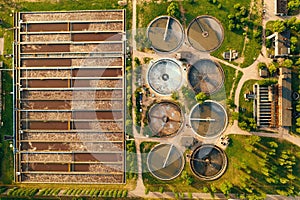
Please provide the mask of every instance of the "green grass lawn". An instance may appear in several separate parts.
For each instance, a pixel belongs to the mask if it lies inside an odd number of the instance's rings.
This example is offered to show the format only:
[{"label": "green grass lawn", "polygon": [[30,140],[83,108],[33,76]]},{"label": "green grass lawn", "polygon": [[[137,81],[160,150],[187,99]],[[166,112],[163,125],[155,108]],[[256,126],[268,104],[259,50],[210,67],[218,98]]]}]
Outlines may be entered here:
[{"label": "green grass lawn", "polygon": [[[276,194],[276,190],[279,189],[283,190],[290,186],[295,186],[295,191],[299,192],[300,188],[300,178],[299,180],[300,172],[300,153],[300,148],[288,142],[280,140],[269,138],[261,138],[261,141],[257,142],[257,144],[249,145],[249,138],[254,136],[246,136],[230,135],[231,143],[226,152],[229,159],[229,167],[225,175],[231,175],[227,178],[233,177],[232,182],[234,185],[241,186],[249,184],[254,190],[259,191],[263,193]],[[292,156],[294,154],[296,164],[292,168],[292,173],[296,179],[285,184],[283,183],[268,183],[266,180],[267,177],[279,176],[281,178],[287,175],[287,170],[285,169],[285,165],[280,166],[278,160],[284,151],[290,151]],[[263,164],[269,171],[269,175],[267,176],[262,172],[264,167]],[[276,148],[272,148],[268,142],[273,142],[277,143],[278,147]],[[245,183],[242,179],[248,176],[251,178]],[[275,154],[270,156],[269,152],[273,149],[275,149]],[[252,147],[252,152],[247,151],[248,147]],[[274,166],[276,166],[276,170]]]},{"label": "green grass lawn", "polygon": [[220,65],[222,66],[225,76],[225,81],[224,85],[225,87],[226,97],[229,98],[230,96],[230,92],[232,87],[235,80],[235,76],[236,70],[233,68],[223,64]]},{"label": "green grass lawn", "polygon": [[243,75],[243,72],[239,71],[237,77],[235,79],[233,88],[232,99],[234,99],[236,90],[237,87],[239,82]]},{"label": "green grass lawn", "polygon": [[[228,167],[224,175],[216,181],[202,181],[196,178],[192,173],[188,162],[183,170],[186,170],[190,176],[194,178],[194,183],[190,186],[183,183],[183,181],[180,176],[170,181],[161,181],[155,178],[149,173],[144,173],[143,178],[145,186],[152,191],[158,191],[160,187],[164,187],[164,191],[189,192],[203,192],[203,187],[210,187],[210,185],[214,185],[219,190],[220,186],[226,181],[232,183],[233,187],[231,190],[232,193],[248,193],[245,188],[252,188],[253,194],[276,194],[278,189],[283,190],[292,185],[295,189],[295,191],[299,191],[300,187],[299,181],[300,171],[300,148],[287,142],[269,138],[263,138],[255,144],[251,144],[253,136],[230,135],[230,144],[226,151],[228,159]],[[294,180],[284,184],[281,183],[273,184],[266,182],[266,176],[261,171],[261,167],[258,163],[264,163],[267,168],[275,170],[271,166],[277,166],[276,172],[280,173],[281,178],[288,174],[284,169],[285,165],[281,166],[278,164],[277,160],[284,151],[290,151],[292,155],[295,155],[295,160],[296,164],[291,168],[293,169],[291,173],[296,177]],[[141,144],[141,149],[144,153],[142,158],[143,164],[145,170],[147,153],[156,143],[145,142]],[[276,142],[278,146],[275,155],[264,155],[273,149],[270,146],[269,142]],[[270,173],[269,177],[276,176],[275,172]],[[268,159],[268,162],[263,162]],[[186,153],[190,153],[188,150]],[[252,152],[249,151],[250,148]]]},{"label": "green grass lawn", "polygon": [[243,116],[244,115],[247,117],[253,117],[253,102],[252,100],[248,101],[245,101],[244,96],[244,94],[250,91],[253,91],[253,85],[258,81],[256,80],[247,80],[242,87],[240,94],[239,101],[239,105],[240,109],[245,109],[245,112],[243,112]]},{"label": "green grass lawn", "polygon": [[253,38],[253,31],[251,30],[249,34],[251,35],[249,37],[251,38],[247,44],[246,43],[244,54],[244,58],[245,56],[244,62],[239,66],[243,68],[250,66],[255,60],[256,60],[260,53],[261,49],[261,45],[257,40],[256,38]]},{"label": "green grass lawn", "polygon": [[170,3],[169,3],[165,1],[161,1],[158,5],[157,1],[151,1],[147,3],[146,1],[137,1],[137,28],[147,28],[149,23],[155,18],[161,15],[166,15],[167,13],[167,8]]}]

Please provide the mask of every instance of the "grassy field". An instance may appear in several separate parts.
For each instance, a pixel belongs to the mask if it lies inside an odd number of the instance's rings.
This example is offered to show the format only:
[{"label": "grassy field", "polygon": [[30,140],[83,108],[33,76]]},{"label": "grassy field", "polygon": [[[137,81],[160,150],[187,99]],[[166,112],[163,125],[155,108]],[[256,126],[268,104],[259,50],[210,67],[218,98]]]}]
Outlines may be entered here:
[{"label": "grassy field", "polygon": [[223,64],[221,64],[222,67],[224,71],[225,77],[225,81],[224,85],[225,87],[226,97],[229,98],[230,96],[230,92],[234,82],[235,78],[235,76],[236,70],[233,68]]},{"label": "grassy field", "polygon": [[253,85],[258,81],[256,80],[247,80],[242,87],[240,94],[239,101],[239,106],[241,109],[245,109],[246,110],[242,113],[247,117],[253,117],[253,101],[245,101],[244,96],[244,94],[250,91],[253,91]]},{"label": "grassy field", "polygon": [[[203,187],[215,186],[219,190],[222,184],[226,181],[232,183],[233,187],[231,190],[232,193],[247,193],[244,188],[252,187],[253,193],[262,194],[268,193],[273,194],[277,194],[276,190],[292,185],[299,191],[300,159],[300,148],[287,142],[269,138],[263,138],[255,144],[250,142],[253,141],[252,136],[230,135],[230,144],[226,151],[228,159],[228,167],[224,175],[220,179],[213,181],[202,181],[196,178],[192,173],[188,162],[184,169],[189,175],[193,177],[194,181],[193,185],[188,185],[184,184],[180,176],[170,181],[161,181],[155,178],[149,173],[144,173],[143,178],[145,186],[151,191],[158,191],[160,187],[164,187],[164,191],[189,192],[203,192]],[[265,156],[271,149],[269,142],[275,142],[278,146],[275,155],[269,156],[269,162],[265,164],[271,168],[271,166],[277,166],[278,172],[281,172],[283,167],[279,166],[276,160],[285,151],[290,151],[292,155],[296,155],[296,164],[293,168],[292,174],[297,178],[293,181],[291,181],[287,184],[271,184],[265,181],[266,176],[261,171],[261,167],[258,166],[258,162],[263,163],[265,159],[261,156]],[[141,149],[144,153],[148,152],[157,143],[141,143]],[[145,164],[147,154],[143,154],[142,160],[144,169],[146,166],[146,162]],[[282,172],[282,175],[286,175],[286,172]],[[248,152],[250,148],[253,152]],[[188,150],[186,153],[190,153]]]},{"label": "grassy field", "polygon": [[[255,144],[249,144],[252,136],[246,136],[230,135],[231,143],[229,147],[226,151],[230,164],[227,173],[231,173],[232,181],[233,184],[239,186],[243,186],[243,184],[248,184],[252,186],[253,190],[260,191],[264,193],[275,194],[277,189],[284,189],[290,186],[294,186],[295,190],[299,192],[300,186],[299,187],[300,178],[299,180],[300,153],[300,148],[288,142],[270,138],[261,138],[261,140]],[[291,173],[296,176],[294,180],[289,182],[285,184],[283,183],[271,184],[266,181],[266,178],[278,175],[281,176],[285,176],[288,170],[284,169],[284,165],[281,166],[277,161],[283,152],[289,152],[295,156],[295,160],[296,164],[291,168],[293,169]],[[266,168],[270,170],[268,177],[263,172],[263,162]],[[248,177],[246,176],[251,176],[247,183],[243,183],[243,177]],[[279,147],[271,147],[270,142],[275,142]],[[274,155],[268,153],[275,149]],[[252,151],[249,151],[248,147],[251,147]],[[276,171],[274,166],[278,169]]]},{"label": "grassy field", "polygon": [[165,1],[163,1],[160,3],[159,4],[155,1],[151,1],[147,3],[146,1],[136,1],[138,2],[137,5],[137,28],[147,28],[148,24],[155,18],[161,15],[166,15],[167,13],[167,8],[169,4]]},{"label": "grassy field", "polygon": [[244,52],[244,58],[245,56],[244,62],[239,66],[243,68],[250,66],[255,60],[256,60],[259,55],[261,49],[261,45],[257,40],[257,39],[253,37],[253,30],[251,30],[249,34],[251,35],[249,37],[251,38],[247,44],[246,44]]},{"label": "grassy field", "polygon": [[5,184],[10,184],[13,179],[13,154],[12,150],[9,146],[10,144],[11,143],[7,141],[3,141],[4,134],[5,135],[13,135],[12,119],[13,105],[12,100],[13,102],[12,94],[9,93],[12,91],[12,79],[10,73],[6,72],[2,72],[2,84],[3,84],[2,88],[4,95],[3,94],[2,99],[4,106],[4,110],[2,110],[2,117],[3,125],[0,130],[1,151],[1,158],[5,158],[6,159],[1,159],[1,181]]},{"label": "grassy field", "polygon": [[238,70],[238,74],[235,79],[233,88],[232,89],[233,91],[231,96],[233,100],[234,99],[236,90],[237,87],[239,82],[243,75],[243,72],[239,71]]}]

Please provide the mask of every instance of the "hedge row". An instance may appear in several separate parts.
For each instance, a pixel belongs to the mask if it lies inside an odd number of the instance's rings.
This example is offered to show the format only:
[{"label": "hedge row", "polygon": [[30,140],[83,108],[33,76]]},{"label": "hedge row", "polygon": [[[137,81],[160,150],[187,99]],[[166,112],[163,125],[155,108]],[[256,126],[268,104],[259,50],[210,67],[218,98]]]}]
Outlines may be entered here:
[{"label": "hedge row", "polygon": [[33,196],[40,190],[36,188],[15,188],[11,189],[8,193],[8,196],[15,196],[19,197],[17,196],[21,197],[21,196],[23,197],[25,197],[23,196],[28,197],[26,196],[31,197]]},{"label": "hedge row", "polygon": [[126,190],[107,190],[89,189],[66,189],[63,194],[69,196],[84,196],[101,197],[111,197],[116,198],[127,197],[128,193],[128,191]]}]

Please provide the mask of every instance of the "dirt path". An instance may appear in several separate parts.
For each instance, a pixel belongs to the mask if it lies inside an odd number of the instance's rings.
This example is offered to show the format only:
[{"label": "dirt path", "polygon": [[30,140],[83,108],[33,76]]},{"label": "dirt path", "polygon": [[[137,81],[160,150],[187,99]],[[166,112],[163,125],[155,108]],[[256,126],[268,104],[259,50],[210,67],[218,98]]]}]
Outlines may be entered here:
[{"label": "dirt path", "polygon": [[235,79],[232,86],[230,93],[230,97],[228,98],[232,99],[232,96],[234,92],[234,88],[235,90],[234,86],[236,83],[237,80],[238,82],[237,78],[239,71],[240,70],[236,70],[235,73]]}]

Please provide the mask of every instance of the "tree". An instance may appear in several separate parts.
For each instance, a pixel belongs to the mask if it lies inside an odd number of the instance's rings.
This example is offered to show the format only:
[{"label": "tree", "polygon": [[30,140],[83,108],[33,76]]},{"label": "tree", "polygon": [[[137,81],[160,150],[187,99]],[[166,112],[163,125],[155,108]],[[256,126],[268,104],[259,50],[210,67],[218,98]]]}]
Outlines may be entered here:
[{"label": "tree", "polygon": [[164,187],[160,186],[159,188],[159,192],[162,193],[164,193]]},{"label": "tree", "polygon": [[238,124],[241,129],[243,130],[247,130],[248,125],[247,124],[245,121],[241,121],[243,122],[239,122],[239,124]]},{"label": "tree", "polygon": [[234,19],[236,17],[232,14],[230,14],[226,17],[228,17],[228,19]]},{"label": "tree", "polygon": [[230,107],[228,108],[232,109],[236,108],[236,106],[233,99],[229,98],[227,99],[226,100],[226,104]]},{"label": "tree", "polygon": [[276,20],[273,25],[273,32],[279,32],[280,33],[284,31],[286,27],[285,28],[285,24],[284,21],[278,20]]},{"label": "tree", "polygon": [[271,75],[273,75],[277,70],[277,68],[275,64],[274,63],[270,63],[268,66],[268,69]]},{"label": "tree", "polygon": [[300,58],[298,58],[298,59],[295,63],[296,66],[300,66]]},{"label": "tree", "polygon": [[233,9],[239,10],[241,6],[240,3],[236,3],[233,7],[235,8]]},{"label": "tree", "polygon": [[247,140],[250,145],[255,145],[262,140],[261,139],[259,136],[253,135],[251,136],[247,139]]},{"label": "tree", "polygon": [[290,0],[288,3],[288,10],[291,11],[295,11],[300,9],[300,0]]},{"label": "tree", "polygon": [[214,185],[210,185],[210,193],[213,198],[214,196],[214,195],[217,190],[215,186]]},{"label": "tree", "polygon": [[261,63],[257,63],[259,64],[257,65],[259,69],[262,69],[268,66],[263,62],[259,62]]},{"label": "tree", "polygon": [[173,100],[178,100],[179,98],[179,93],[177,91],[173,91],[171,97]]},{"label": "tree", "polygon": [[287,68],[291,68],[293,64],[293,61],[289,59],[285,59],[282,65],[282,66]]},{"label": "tree", "polygon": [[168,15],[173,17],[178,18],[180,17],[180,12],[179,7],[177,2],[174,2],[170,3],[170,4],[167,9],[167,13]]},{"label": "tree", "polygon": [[294,25],[297,20],[297,19],[294,15],[294,17],[289,18],[291,19],[286,19],[286,23],[288,28],[290,28]]},{"label": "tree", "polygon": [[230,23],[228,26],[228,29],[231,31],[235,29],[235,24]]},{"label": "tree", "polygon": [[209,191],[209,190],[205,185],[203,188],[203,192],[206,193],[210,192]]},{"label": "tree", "polygon": [[148,187],[145,187],[145,194],[148,195],[150,190],[149,189]]},{"label": "tree", "polygon": [[182,182],[186,184],[187,185],[191,185],[194,181],[193,177],[189,175],[187,171],[183,171],[181,176]]},{"label": "tree", "polygon": [[290,40],[290,44],[292,44],[290,46],[291,50],[293,53],[296,52],[297,48],[298,38],[294,36],[292,36]]},{"label": "tree", "polygon": [[278,148],[278,144],[276,142],[272,141],[267,143],[270,144],[268,145],[272,148]]},{"label": "tree", "polygon": [[231,182],[230,184],[230,182],[226,180],[226,181],[221,184],[220,189],[225,196],[228,197],[229,194],[231,189],[232,189],[233,186]]},{"label": "tree", "polygon": [[195,99],[199,104],[203,104],[205,100],[208,100],[210,98],[203,92],[198,93],[195,97]]},{"label": "tree", "polygon": [[239,118],[239,113],[237,112],[233,112],[232,115],[232,120],[238,120]]}]

